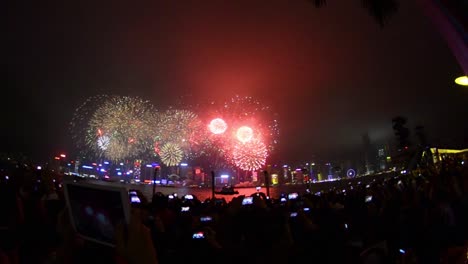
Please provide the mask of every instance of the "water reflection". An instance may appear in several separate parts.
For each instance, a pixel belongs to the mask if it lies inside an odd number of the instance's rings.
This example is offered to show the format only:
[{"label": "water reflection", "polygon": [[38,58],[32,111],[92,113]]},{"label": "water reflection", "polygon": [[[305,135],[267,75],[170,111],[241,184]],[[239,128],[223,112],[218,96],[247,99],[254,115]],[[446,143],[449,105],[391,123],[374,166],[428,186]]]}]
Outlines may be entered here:
[{"label": "water reflection", "polygon": [[[375,179],[393,176],[388,174],[380,174],[378,175],[368,176],[351,179],[342,180],[331,182],[325,182],[309,184],[291,185],[286,185],[270,187],[270,196],[277,199],[283,192],[284,194],[295,192],[301,194],[305,193],[307,189],[313,193],[326,191],[332,188],[343,189],[347,188],[351,185],[357,184],[359,181],[362,184],[367,184]],[[182,187],[177,188],[171,187],[157,186],[156,191],[167,195],[176,193],[180,196],[188,194],[194,195],[200,200],[204,200],[211,197],[211,188],[204,188]],[[235,188],[240,194],[232,195],[222,195],[216,194],[216,198],[224,198],[228,201],[237,196],[242,195],[249,196],[257,192],[256,187]],[[145,184],[133,185],[128,184],[126,188],[139,190],[149,199],[151,199],[152,193],[152,185]],[[268,193],[265,187],[261,187],[259,191],[264,193]]]}]

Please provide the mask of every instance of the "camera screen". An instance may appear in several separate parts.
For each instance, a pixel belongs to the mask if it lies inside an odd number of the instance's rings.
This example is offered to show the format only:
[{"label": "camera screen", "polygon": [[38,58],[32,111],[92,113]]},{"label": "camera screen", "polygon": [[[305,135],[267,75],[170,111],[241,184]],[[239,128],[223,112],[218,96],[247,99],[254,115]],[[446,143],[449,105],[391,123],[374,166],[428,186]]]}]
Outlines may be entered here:
[{"label": "camera screen", "polygon": [[253,197],[245,197],[242,202],[242,205],[248,205],[253,203]]},{"label": "camera screen", "polygon": [[298,193],[291,193],[288,195],[288,199],[297,199],[298,195]]},{"label": "camera screen", "polygon": [[181,207],[181,212],[186,212],[190,211],[190,207]]},{"label": "camera screen", "polygon": [[131,202],[134,203],[141,203],[141,201],[139,197],[137,196],[131,196]]},{"label": "camera screen", "polygon": [[290,217],[297,217],[297,212],[292,212],[291,214],[290,212]]},{"label": "camera screen", "polygon": [[192,236],[193,239],[203,239],[204,237],[204,233],[202,232],[196,232],[198,233],[194,233]]},{"label": "camera screen", "polygon": [[192,200],[193,198],[193,196],[191,195],[185,195],[184,198],[188,200]]},{"label": "camera screen", "polygon": [[283,198],[280,199],[281,202],[286,202],[287,200],[287,199],[283,197]]},{"label": "camera screen", "polygon": [[372,200],[372,196],[366,196],[365,201],[366,202],[371,202]]},{"label": "camera screen", "polygon": [[208,216],[203,216],[205,217],[200,217],[200,221],[203,222],[208,222],[212,221],[212,217]]},{"label": "camera screen", "polygon": [[115,229],[116,225],[126,222],[126,214],[121,190],[116,190],[102,189],[70,184],[67,185],[67,196],[71,218],[76,231],[81,235],[94,241],[109,245],[114,245],[115,233]]},{"label": "camera screen", "polygon": [[261,189],[261,187],[256,187],[256,191],[260,191]]}]

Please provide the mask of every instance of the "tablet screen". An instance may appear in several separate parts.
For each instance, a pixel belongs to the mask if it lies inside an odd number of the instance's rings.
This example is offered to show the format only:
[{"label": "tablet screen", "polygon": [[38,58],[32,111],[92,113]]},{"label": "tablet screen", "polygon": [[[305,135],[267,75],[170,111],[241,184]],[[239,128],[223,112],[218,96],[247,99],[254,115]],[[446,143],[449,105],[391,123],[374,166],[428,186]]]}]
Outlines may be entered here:
[{"label": "tablet screen", "polygon": [[67,201],[72,223],[78,234],[87,239],[100,243],[112,246],[115,245],[115,228],[118,224],[127,222],[128,216],[128,206],[124,203],[128,203],[128,195],[125,190],[115,189],[99,186],[93,186],[77,184],[66,184]]}]

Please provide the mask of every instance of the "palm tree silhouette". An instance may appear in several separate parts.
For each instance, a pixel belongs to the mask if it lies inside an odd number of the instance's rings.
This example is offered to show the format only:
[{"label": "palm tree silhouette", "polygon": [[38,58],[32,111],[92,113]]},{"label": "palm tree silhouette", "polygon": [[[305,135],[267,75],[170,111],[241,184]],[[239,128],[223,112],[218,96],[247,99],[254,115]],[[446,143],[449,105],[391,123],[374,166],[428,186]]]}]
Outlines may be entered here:
[{"label": "palm tree silhouette", "polygon": [[[395,0],[361,0],[362,7],[368,10],[369,15],[373,17],[380,26],[383,27],[388,19],[395,14],[398,10],[399,5],[399,1]],[[318,8],[325,6],[328,2],[325,0],[308,0],[311,2]]]}]

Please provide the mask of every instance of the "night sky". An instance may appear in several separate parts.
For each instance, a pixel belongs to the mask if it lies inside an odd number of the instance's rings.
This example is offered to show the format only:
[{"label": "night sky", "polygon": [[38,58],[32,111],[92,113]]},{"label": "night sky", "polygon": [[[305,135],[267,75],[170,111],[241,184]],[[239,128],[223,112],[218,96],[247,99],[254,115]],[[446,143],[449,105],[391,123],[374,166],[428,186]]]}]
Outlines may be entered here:
[{"label": "night sky", "polygon": [[281,132],[278,154],[284,160],[306,160],[314,156],[337,157],[362,149],[362,134],[369,133],[371,142],[377,143],[393,137],[391,118],[399,114],[409,118],[409,128],[424,124],[429,140],[435,144],[466,147],[468,142],[468,106],[468,88],[454,85],[453,81],[462,71],[445,41],[413,1],[400,1],[399,11],[382,29],[362,7],[359,1],[330,1],[326,7],[316,9],[309,1],[134,1],[13,1],[7,5],[6,47],[3,51],[7,67],[7,81],[2,88],[2,135],[0,151],[23,152],[35,158],[45,158],[72,149],[68,128],[74,109],[90,96],[104,94],[139,96],[148,99],[160,110],[175,103],[179,97],[189,98],[190,104],[203,104],[211,100],[223,101],[237,94],[253,96],[279,113]]}]

